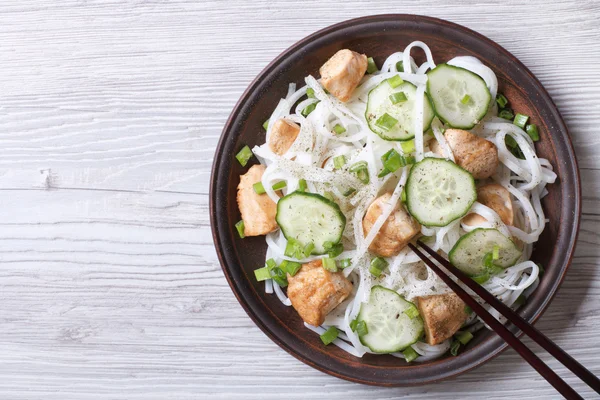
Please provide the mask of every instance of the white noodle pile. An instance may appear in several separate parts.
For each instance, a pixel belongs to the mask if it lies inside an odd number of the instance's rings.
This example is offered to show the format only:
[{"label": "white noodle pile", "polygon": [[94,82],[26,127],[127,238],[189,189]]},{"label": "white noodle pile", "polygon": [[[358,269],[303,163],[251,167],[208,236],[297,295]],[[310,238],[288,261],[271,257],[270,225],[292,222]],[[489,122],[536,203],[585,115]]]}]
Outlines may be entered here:
[{"label": "white noodle pile", "polygon": [[[321,335],[330,326],[336,326],[342,333],[333,343],[358,358],[369,351],[350,328],[350,322],[357,317],[361,303],[368,300],[372,285],[380,285],[395,290],[410,301],[419,296],[446,293],[449,289],[410,249],[404,248],[397,256],[389,258],[388,272],[375,279],[369,272],[369,263],[374,256],[367,249],[400,198],[410,167],[404,167],[380,180],[376,175],[382,168],[381,156],[391,148],[403,153],[400,143],[385,141],[369,130],[364,116],[369,91],[386,79],[399,74],[402,79],[417,86],[415,125],[415,158],[440,157],[430,151],[423,128],[423,94],[426,90],[427,70],[436,67],[430,50],[424,42],[412,42],[404,51],[392,54],[384,61],[381,71],[365,76],[349,101],[344,103],[327,93],[313,76],[306,77],[306,85],[298,89],[291,83],[287,96],[278,103],[269,120],[266,137],[270,136],[273,124],[278,119],[284,117],[301,124],[301,132],[289,151],[282,156],[274,154],[266,143],[253,149],[260,162],[267,167],[261,181],[267,193],[276,203],[280,198],[271,188],[274,182],[287,180],[286,194],[296,190],[300,179],[307,180],[309,191],[322,194],[331,193],[348,219],[344,237],[345,250],[337,259],[352,259],[352,266],[343,271],[354,284],[351,296],[329,315],[322,327],[305,326]],[[476,202],[471,209],[489,221],[477,226],[468,226],[457,220],[445,227],[437,228],[421,227],[424,238],[433,249],[448,252],[462,235],[478,227],[496,228],[505,235],[516,238],[523,248],[523,255],[516,265],[491,278],[483,286],[507,305],[512,306],[520,295],[528,295],[538,284],[539,267],[528,260],[534,243],[544,229],[545,219],[540,200],[547,192],[544,186],[557,180],[549,161],[537,158],[531,138],[521,129],[510,122],[497,117],[495,101],[485,118],[471,131],[494,143],[498,149],[500,165],[492,180],[508,189],[512,195],[516,226],[506,226],[494,210]],[[471,71],[484,79],[494,100],[498,89],[498,81],[492,70],[473,57],[457,57],[447,62]],[[391,200],[367,236],[363,235],[362,220],[369,204],[384,191],[392,192]],[[284,255],[286,240],[280,230],[267,235],[267,259],[272,258],[278,263],[284,260],[307,262],[324,256],[312,256],[299,261]],[[334,170],[332,158],[344,154],[349,165],[364,160],[368,166],[370,181],[366,186],[345,169]],[[429,361],[442,355],[450,348],[450,340],[435,346],[419,341],[411,346],[420,356],[415,361]],[[443,135],[444,124],[436,117],[432,124],[432,134],[439,143],[445,158],[455,160]],[[275,293],[285,306],[292,305],[280,286],[268,279],[264,287],[267,293]],[[506,135],[512,135],[522,150],[526,160],[517,159],[506,146],[504,139]],[[425,52],[426,60],[421,66],[416,65],[409,53],[416,46]],[[475,331],[484,325],[473,316],[464,330]],[[300,114],[306,106],[317,103],[315,110],[306,117]],[[349,188],[358,188],[357,193],[349,199],[342,194]],[[341,134],[331,133],[337,123],[347,130]],[[302,99],[309,88],[314,89],[315,98]],[[397,71],[396,63],[403,61],[404,71]],[[392,356],[403,358],[402,352]]]}]

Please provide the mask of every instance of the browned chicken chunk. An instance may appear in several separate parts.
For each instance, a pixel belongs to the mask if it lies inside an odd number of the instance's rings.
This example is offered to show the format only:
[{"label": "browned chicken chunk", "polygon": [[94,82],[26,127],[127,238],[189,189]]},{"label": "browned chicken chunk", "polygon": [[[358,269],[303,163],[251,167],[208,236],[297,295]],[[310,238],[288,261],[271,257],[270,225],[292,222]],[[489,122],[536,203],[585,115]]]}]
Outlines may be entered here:
[{"label": "browned chicken chunk", "polygon": [[288,275],[288,285],[287,294],[293,306],[305,322],[314,326],[320,326],[324,322],[326,315],[330,312],[347,298],[351,292],[352,288],[352,283],[340,272],[331,273],[323,268],[321,260],[315,260],[302,266],[298,273],[294,276]]},{"label": "browned chicken chunk", "polygon": [[[394,209],[377,234],[369,247],[370,251],[384,257],[388,257],[396,255],[414,236],[420,232],[420,224],[413,219],[404,208],[398,202]],[[391,193],[386,193],[376,199],[367,209],[363,222],[363,230],[366,237],[378,218],[383,212],[391,197]]]},{"label": "browned chicken chunk", "polygon": [[[499,162],[497,149],[494,144],[469,132],[458,129],[447,129],[444,134],[447,142],[455,158],[456,163],[463,168],[471,173],[475,179],[484,179],[489,177],[495,173]],[[437,154],[444,155],[438,142],[434,140],[430,145],[431,150]]]},{"label": "browned chicken chunk", "polygon": [[454,293],[425,296],[416,298],[417,305],[424,322],[427,343],[431,345],[435,345],[440,343],[453,336],[467,320],[468,315],[465,309],[465,303]]},{"label": "browned chicken chunk", "polygon": [[253,236],[264,235],[277,229],[276,216],[276,205],[270,197],[266,194],[257,194],[254,190],[253,186],[256,182],[260,182],[266,167],[262,165],[254,165],[248,170],[246,174],[240,176],[240,182],[237,189],[237,201],[245,228],[244,232],[246,236]]},{"label": "browned chicken chunk", "polygon": [[274,123],[269,137],[268,144],[271,150],[278,155],[282,155],[286,153],[295,141],[300,131],[300,126],[294,122],[283,118],[281,118]]},{"label": "browned chicken chunk", "polygon": [[[500,217],[503,222],[507,225],[513,225],[514,219],[514,212],[510,192],[502,186],[498,184],[488,184],[477,188],[477,200],[482,204],[494,210]],[[475,213],[471,213],[464,217],[463,222],[467,225],[478,225],[486,221],[486,219],[480,215]]]},{"label": "browned chicken chunk", "polygon": [[347,49],[340,50],[323,65],[320,69],[321,79],[321,83],[327,90],[341,101],[345,102],[349,100],[353,92],[366,72],[367,66],[367,59],[366,55],[357,53]]}]

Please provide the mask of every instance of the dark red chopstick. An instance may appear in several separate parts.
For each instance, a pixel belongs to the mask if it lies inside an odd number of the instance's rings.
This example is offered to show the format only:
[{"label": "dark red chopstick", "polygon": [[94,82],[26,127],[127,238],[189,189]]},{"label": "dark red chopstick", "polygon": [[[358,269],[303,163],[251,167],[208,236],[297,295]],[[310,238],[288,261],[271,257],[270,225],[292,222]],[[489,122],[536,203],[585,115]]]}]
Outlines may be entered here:
[{"label": "dark red chopstick", "polygon": [[[497,320],[482,306],[474,299],[431,260],[414,245],[410,242],[408,246],[439,276],[470,308],[508,344],[512,347],[561,394],[568,399],[582,399],[582,397],[576,392],[525,345],[511,332],[501,323]],[[444,260],[443,265],[450,270],[448,261]],[[417,242],[421,247],[426,248],[423,243]],[[462,281],[461,276],[456,276]],[[466,277],[465,281],[470,279]]]},{"label": "dark red chopstick", "polygon": [[422,242],[417,241],[418,245],[445,267],[480,297],[498,311],[511,322],[547,351],[588,385],[598,393],[600,394],[600,379],[591,372],[558,346],[542,333],[526,321],[514,311],[503,303],[449,262]]}]

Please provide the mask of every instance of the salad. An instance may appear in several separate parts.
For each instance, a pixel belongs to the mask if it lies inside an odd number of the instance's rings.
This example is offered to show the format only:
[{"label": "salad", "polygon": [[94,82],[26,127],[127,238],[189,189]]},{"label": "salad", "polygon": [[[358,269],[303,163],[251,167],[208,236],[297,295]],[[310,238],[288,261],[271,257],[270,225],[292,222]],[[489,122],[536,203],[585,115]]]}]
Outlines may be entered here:
[{"label": "salad", "polygon": [[[235,157],[245,168],[254,156],[258,160],[240,178],[237,195],[241,219],[236,225],[240,237],[264,236],[267,246],[265,265],[254,270],[256,281],[264,282],[266,293],[273,293],[286,305],[295,308],[307,328],[319,334],[324,344],[334,344],[360,358],[366,353],[389,354],[409,361],[428,361],[449,352],[454,355],[485,325],[407,246],[410,240],[421,239],[507,305],[518,307],[537,286],[542,268],[530,260],[532,249],[547,222],[541,204],[547,185],[557,180],[549,161],[537,157],[533,143],[541,138],[537,127],[528,116],[512,111],[509,100],[498,91],[498,81],[493,71],[474,57],[457,57],[437,65],[426,43],[416,41],[388,57],[379,68],[372,58],[349,49],[338,50],[319,70],[320,79],[308,75],[302,88],[292,83],[264,125],[265,143],[252,149],[245,145]],[[410,54],[415,47],[424,50],[427,60],[418,66]]]}]

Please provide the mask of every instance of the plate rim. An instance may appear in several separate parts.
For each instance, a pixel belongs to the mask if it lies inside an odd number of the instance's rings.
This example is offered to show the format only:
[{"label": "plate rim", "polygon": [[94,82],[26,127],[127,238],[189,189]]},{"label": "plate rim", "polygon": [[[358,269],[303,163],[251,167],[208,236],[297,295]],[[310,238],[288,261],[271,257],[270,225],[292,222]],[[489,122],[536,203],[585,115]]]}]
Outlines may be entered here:
[{"label": "plate rim", "polygon": [[[219,218],[217,214],[217,171],[225,155],[222,149],[236,120],[240,117],[240,110],[261,82],[276,66],[302,47],[323,36],[336,31],[374,22],[398,21],[425,22],[437,25],[442,25],[460,31],[492,46],[501,54],[516,63],[539,90],[545,102],[549,103],[558,123],[557,130],[561,132],[560,138],[564,136],[567,151],[566,158],[571,159],[571,164],[566,166],[574,176],[575,191],[573,205],[573,225],[569,233],[571,238],[568,243],[561,273],[549,287],[549,291],[544,300],[528,319],[533,324],[538,321],[558,292],[572,263],[581,223],[582,201],[580,172],[571,137],[561,114],[552,98],[537,77],[515,56],[493,40],[465,26],[439,18],[415,14],[376,14],[345,20],[323,28],[299,40],[284,50],[261,70],[244,91],[233,108],[222,130],[216,149],[211,170],[209,196],[209,212],[213,243],[224,275],[233,293],[244,310],[252,320],[273,342],[300,361],[324,373],[353,382],[382,387],[405,387],[418,386],[441,381],[451,378],[483,365],[507,349],[508,345],[504,341],[492,351],[460,368],[442,373],[437,376],[416,381],[390,383],[358,378],[333,371],[298,352],[290,346],[276,334],[264,323],[239,290],[237,281],[229,269],[224,253],[229,250],[224,248],[219,237]],[[511,331],[521,337],[524,333],[512,326]],[[489,343],[500,338],[494,337],[480,344]]]}]

